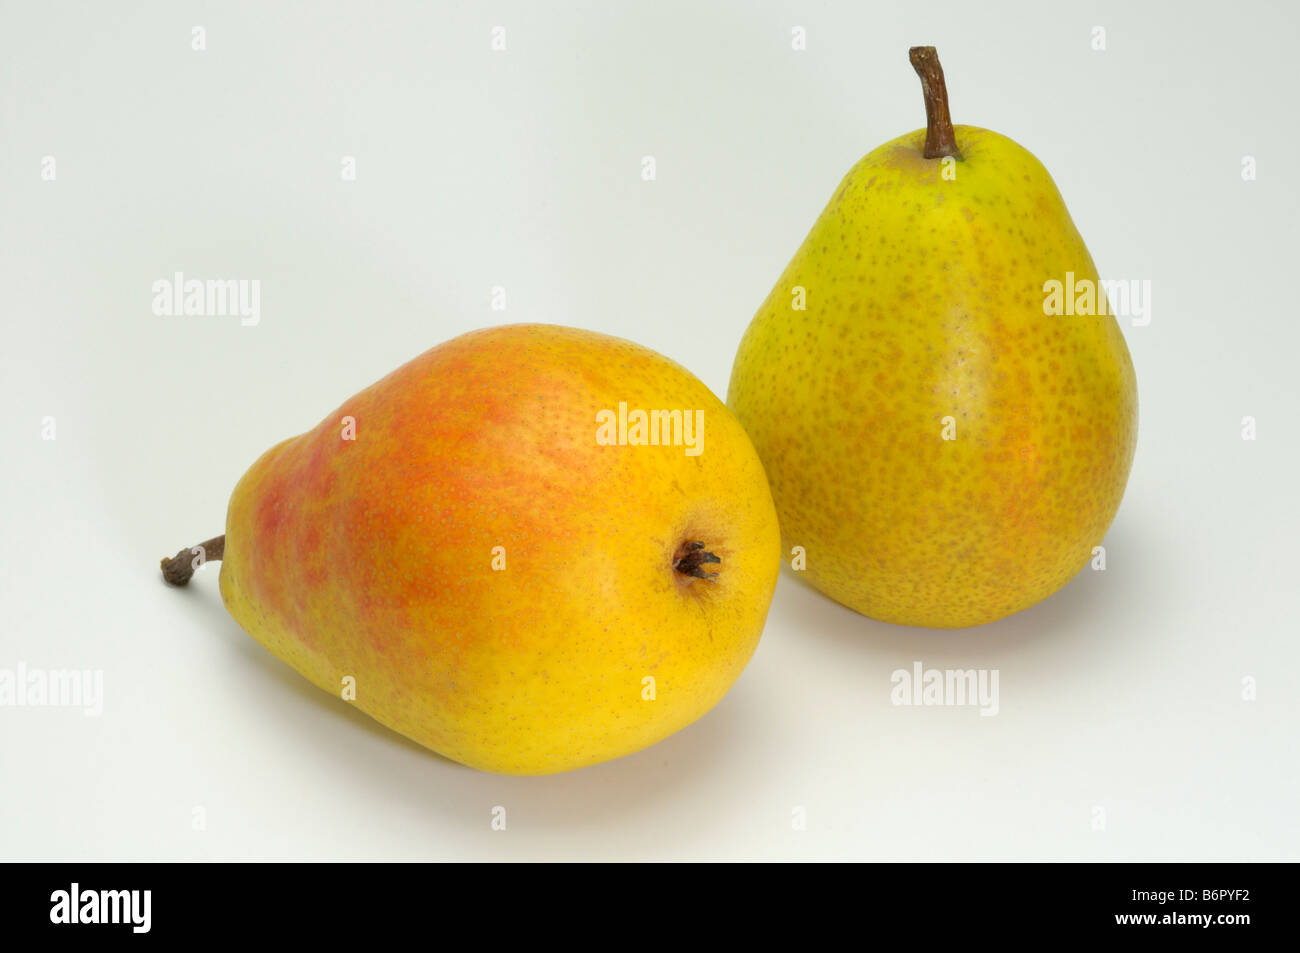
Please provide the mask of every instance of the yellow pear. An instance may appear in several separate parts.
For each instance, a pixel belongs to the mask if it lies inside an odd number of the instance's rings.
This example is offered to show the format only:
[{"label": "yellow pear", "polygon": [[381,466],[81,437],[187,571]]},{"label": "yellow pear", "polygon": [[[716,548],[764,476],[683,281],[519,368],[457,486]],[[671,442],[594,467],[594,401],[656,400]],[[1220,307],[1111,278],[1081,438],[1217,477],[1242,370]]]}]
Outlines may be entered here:
[{"label": "yellow pear", "polygon": [[933,48],[910,51],[925,94],[928,128],[894,139],[867,155],[850,170],[747,329],[734,364],[727,401],[749,433],[767,470],[786,548],[803,547],[804,578],[831,598],[874,619],[919,626],[962,627],[986,623],[1026,608],[1058,590],[1090,560],[1116,514],[1133,459],[1137,430],[1137,387],[1128,349],[1100,285],[1096,268],[1048,172],[1034,156],[1010,139],[984,129],[951,125],[942,72]]},{"label": "yellow pear", "polygon": [[446,757],[495,773],[542,774],[577,768],[637,751],[692,723],[720,700],[746,665],[758,642],[779,569],[779,532],[767,481],[747,436],[727,408],[692,374],[650,350],[617,338],[556,326],[518,325],[472,332],[428,351],[343,404],[312,430],[269,449],[232,491],[224,535],[162,562],[167,581],[185,585],[200,559],[222,558],[220,587],[227,609],[248,634],[321,688]]}]

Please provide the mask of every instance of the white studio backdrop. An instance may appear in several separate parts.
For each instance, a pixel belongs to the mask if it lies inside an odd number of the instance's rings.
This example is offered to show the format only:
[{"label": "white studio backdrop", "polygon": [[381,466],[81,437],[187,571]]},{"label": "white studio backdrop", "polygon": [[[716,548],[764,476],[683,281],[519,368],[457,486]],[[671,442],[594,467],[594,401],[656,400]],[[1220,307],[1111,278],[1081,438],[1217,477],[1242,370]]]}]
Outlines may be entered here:
[{"label": "white studio backdrop", "polygon": [[[0,665],[102,671],[102,711],[0,706],[0,857],[7,859],[961,859],[1220,860],[1297,859],[1298,574],[1296,229],[1294,4],[847,2],[468,3],[34,3],[0,2],[0,355],[4,460],[0,475]],[[220,531],[230,488],[262,450],[313,425],[349,396],[423,350],[476,326],[527,321],[568,324],[631,338],[687,366],[721,396],[743,330],[847,169],[874,146],[925,124],[907,48],[939,47],[956,122],[989,127],[1022,143],[1049,168],[1104,277],[1151,281],[1150,323],[1123,326],[1138,376],[1142,430],[1126,497],[1106,542],[1108,561],[1035,608],[973,631],[892,627],[852,614],[783,572],[758,654],[724,702],[694,726],[633,757],[546,779],[479,774],[432,755],[318,691],[246,636],[223,610],[211,568],[182,593],[158,581],[158,558]],[[890,674],[914,666],[998,670],[1000,712],[892,705]],[[152,284],[177,274],[259,281],[258,320],[155,315]],[[490,827],[496,806],[508,810],[507,831]]]}]

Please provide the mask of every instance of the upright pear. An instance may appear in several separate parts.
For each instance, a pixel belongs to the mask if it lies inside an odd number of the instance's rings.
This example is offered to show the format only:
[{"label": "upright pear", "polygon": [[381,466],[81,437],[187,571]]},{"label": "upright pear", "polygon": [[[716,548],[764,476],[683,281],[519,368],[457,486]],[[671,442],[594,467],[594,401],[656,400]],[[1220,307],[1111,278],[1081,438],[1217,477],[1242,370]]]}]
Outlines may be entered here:
[{"label": "upright pear", "polygon": [[733,368],[727,400],[753,440],[768,473],[787,551],[801,546],[802,577],[831,598],[874,619],[917,626],[964,627],[990,622],[1032,605],[1057,591],[1093,557],[1118,509],[1135,451],[1138,420],[1136,382],[1130,355],[1091,258],[1050,175],[1035,157],[1010,139],[985,129],[951,124],[942,70],[933,47],[909,51],[925,95],[928,126],[887,143],[862,158],[847,174],[744,334]]}]

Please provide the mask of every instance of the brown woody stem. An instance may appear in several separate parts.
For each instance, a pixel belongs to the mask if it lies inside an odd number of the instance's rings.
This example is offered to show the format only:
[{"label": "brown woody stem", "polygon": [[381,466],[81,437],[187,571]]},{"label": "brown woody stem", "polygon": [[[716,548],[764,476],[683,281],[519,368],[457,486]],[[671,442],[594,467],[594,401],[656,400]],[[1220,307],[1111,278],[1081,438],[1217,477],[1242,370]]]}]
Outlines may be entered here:
[{"label": "brown woody stem", "polygon": [[909,58],[921,82],[925,102],[927,121],[927,132],[924,150],[925,159],[933,159],[947,157],[962,158],[956,144],[950,113],[944,74],[935,47],[910,47]]},{"label": "brown woody stem", "polygon": [[225,536],[223,535],[180,551],[175,557],[161,559],[162,578],[168,583],[177,586],[186,586],[193,575],[196,562],[218,561],[223,558],[224,552]]}]

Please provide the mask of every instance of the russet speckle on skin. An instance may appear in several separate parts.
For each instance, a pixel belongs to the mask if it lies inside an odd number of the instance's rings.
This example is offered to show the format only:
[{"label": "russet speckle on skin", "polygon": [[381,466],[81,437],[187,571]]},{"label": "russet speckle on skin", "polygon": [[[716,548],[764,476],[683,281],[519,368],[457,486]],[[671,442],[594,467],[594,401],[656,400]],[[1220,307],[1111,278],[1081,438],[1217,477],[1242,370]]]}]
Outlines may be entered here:
[{"label": "russet speckle on skin", "polygon": [[[870,153],[850,171],[748,328],[734,366],[728,400],[752,438],[767,471],[779,512],[784,549],[802,545],[808,554],[805,578],[832,598],[873,618],[914,625],[957,628],[992,621],[1036,603],[1064,585],[1087,561],[1116,514],[1133,458],[1137,425],[1136,381],[1127,348],[1114,316],[1044,314],[1044,282],[1072,274],[1096,282],[1097,271],[1048,173],[1031,154],[1004,136],[960,125],[955,132],[963,156],[945,181],[942,162],[922,156],[925,131],[909,134]],[[806,310],[792,309],[792,289],[806,288]],[[945,417],[954,418],[956,440],[942,439]]]}]

